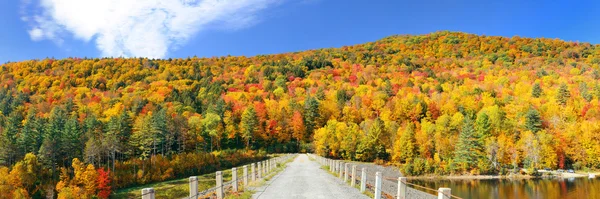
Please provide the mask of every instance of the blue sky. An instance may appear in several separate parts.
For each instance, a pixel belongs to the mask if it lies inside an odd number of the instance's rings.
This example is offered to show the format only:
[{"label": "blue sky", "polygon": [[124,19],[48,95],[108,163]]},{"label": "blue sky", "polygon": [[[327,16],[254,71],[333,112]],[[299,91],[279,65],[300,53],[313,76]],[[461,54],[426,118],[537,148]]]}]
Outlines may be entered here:
[{"label": "blue sky", "polygon": [[[600,5],[594,1],[555,1],[551,3],[540,1],[437,1],[426,0],[412,1],[379,1],[305,0],[300,1],[286,0],[240,0],[228,1],[200,0],[181,0],[181,5],[173,6],[164,2],[174,2],[169,0],[125,0],[102,4],[110,0],[42,0],[47,3],[42,6],[39,0],[2,0],[0,6],[0,63],[31,59],[77,57],[130,56],[170,57],[244,55],[269,54],[358,44],[397,34],[424,34],[441,30],[447,30],[489,35],[558,38],[569,41],[600,43]],[[125,7],[128,13],[116,11],[114,6]],[[115,2],[133,2],[132,7]]]}]

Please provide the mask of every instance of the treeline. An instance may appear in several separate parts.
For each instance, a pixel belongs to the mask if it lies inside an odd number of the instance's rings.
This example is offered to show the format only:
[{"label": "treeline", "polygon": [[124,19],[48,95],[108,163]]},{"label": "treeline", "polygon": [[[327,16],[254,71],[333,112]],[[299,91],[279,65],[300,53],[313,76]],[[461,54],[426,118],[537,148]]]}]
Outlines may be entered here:
[{"label": "treeline", "polygon": [[[598,126],[600,87],[600,47],[588,43],[566,42],[554,39],[542,39],[493,37],[451,32],[437,32],[432,34],[413,36],[393,36],[374,42],[352,46],[273,55],[155,60],[140,58],[104,58],[100,59],[72,58],[60,60],[50,59],[6,63],[0,66],[0,165],[12,166],[30,152],[38,157],[42,167],[52,173],[47,181],[59,182],[60,168],[72,168],[73,158],[107,169],[115,180],[127,174],[116,174],[117,167],[124,162],[158,160],[159,155],[169,161],[181,154],[205,153],[230,149],[264,150],[270,152],[315,151],[325,156],[368,161],[380,160],[402,165],[407,174],[442,173],[503,173],[515,168],[600,168]],[[146,183],[160,178],[145,176],[152,166],[139,168],[137,162],[134,170],[142,170],[141,174],[121,185]],[[159,170],[162,176],[168,170]]]},{"label": "treeline", "polygon": [[45,171],[35,154],[29,153],[23,159],[15,164],[11,170],[6,167],[0,167],[0,199],[27,198],[39,198],[52,197],[56,189],[58,199],[83,198],[108,198],[111,193],[111,189],[109,172],[102,168],[97,169],[91,164],[85,164],[76,158],[73,161],[71,171],[65,168],[61,168],[59,182],[55,185],[48,186],[51,173]]},{"label": "treeline", "polygon": [[77,158],[72,159],[70,167],[61,167],[56,181],[53,177],[53,173],[50,169],[46,169],[36,156],[31,153],[26,154],[23,160],[19,161],[10,169],[6,167],[0,167],[0,199],[25,198],[41,198],[55,196],[60,199],[97,198],[108,198],[114,189],[134,186],[209,173],[265,159],[265,152],[258,153],[251,151],[239,151],[229,150],[209,153],[186,153],[176,154],[169,158],[159,155],[153,156],[148,159],[133,159],[126,161],[118,161],[112,172],[104,168],[97,168],[92,164],[85,164]]},{"label": "treeline", "polygon": [[266,153],[261,152],[234,150],[216,151],[212,153],[186,153],[176,154],[168,158],[161,155],[153,156],[152,158],[143,160],[139,159],[133,159],[121,162],[117,162],[112,179],[112,185],[115,189],[150,183],[163,181],[210,173],[235,167],[263,160],[267,158]]}]

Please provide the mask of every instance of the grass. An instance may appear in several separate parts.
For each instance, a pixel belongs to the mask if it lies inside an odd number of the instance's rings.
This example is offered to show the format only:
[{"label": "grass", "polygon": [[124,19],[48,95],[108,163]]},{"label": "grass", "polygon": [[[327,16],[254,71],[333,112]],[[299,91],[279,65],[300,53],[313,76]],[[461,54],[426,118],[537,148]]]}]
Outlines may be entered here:
[{"label": "grass", "polygon": [[255,192],[251,190],[246,190],[240,193],[236,193],[232,194],[226,196],[225,199],[248,199],[252,198],[252,196]]},{"label": "grass", "polygon": [[[136,199],[141,198],[141,189],[151,187],[155,189],[155,198],[183,198],[189,196],[189,183],[188,178],[179,179],[155,183],[122,189],[117,190],[109,197],[116,199],[130,199],[128,198]],[[202,191],[216,186],[216,172],[211,173],[198,176],[198,191]],[[249,186],[260,186],[273,177],[277,173],[283,170],[282,166],[294,160],[290,159],[284,162],[278,163],[276,168],[267,176],[263,180],[251,183]],[[250,198],[254,192],[246,190],[228,196],[227,198],[239,199]],[[232,169],[223,171],[223,181],[227,182],[232,180]],[[237,171],[238,179],[243,179],[243,170],[240,166]],[[249,167],[247,172],[252,172]],[[243,184],[240,188],[241,189],[245,188]]]},{"label": "grass", "polygon": [[[127,199],[132,198],[134,199],[141,198],[141,189],[146,188],[152,187],[155,191],[155,198],[181,198],[189,196],[189,182],[188,178],[183,178],[181,179],[173,180],[149,184],[128,188],[124,189],[120,189],[116,191],[112,194],[110,198],[119,199]],[[198,176],[198,190],[200,191],[208,189],[216,186],[216,173],[211,173]],[[232,177],[232,170],[230,169],[223,172],[223,181],[226,182],[231,181]],[[238,176],[243,176],[243,170],[238,168]]]}]

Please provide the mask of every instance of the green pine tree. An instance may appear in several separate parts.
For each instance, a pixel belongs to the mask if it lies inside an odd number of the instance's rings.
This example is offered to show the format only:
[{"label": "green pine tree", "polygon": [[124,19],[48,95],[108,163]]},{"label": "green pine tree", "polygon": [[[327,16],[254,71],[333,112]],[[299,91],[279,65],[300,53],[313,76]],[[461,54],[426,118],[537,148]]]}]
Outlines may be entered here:
[{"label": "green pine tree", "polygon": [[561,84],[558,91],[556,96],[556,100],[562,105],[566,105],[567,102],[570,97],[570,93],[567,85],[563,83],[564,84]]},{"label": "green pine tree", "polygon": [[489,116],[485,113],[481,113],[479,114],[478,115],[475,123],[476,127],[477,135],[479,138],[481,143],[483,144],[485,139],[486,139],[491,136],[491,124],[489,118]]},{"label": "green pine tree", "polygon": [[465,117],[461,132],[460,132],[458,140],[454,154],[454,163],[458,164],[458,167],[464,171],[468,169],[473,168],[477,163],[479,159],[482,155],[482,147],[479,141],[476,130],[474,128],[474,123],[471,117]]},{"label": "green pine tree", "polygon": [[541,130],[542,128],[542,122],[540,114],[536,109],[532,108],[530,108],[526,114],[525,128],[530,131],[535,133]]},{"label": "green pine tree", "polygon": [[590,102],[592,99],[592,95],[588,92],[588,88],[586,83],[585,82],[581,82],[579,86],[579,89],[581,97],[587,101],[588,102]]},{"label": "green pine tree", "polygon": [[43,131],[41,126],[40,121],[37,117],[35,108],[30,108],[26,117],[26,121],[21,131],[21,135],[19,136],[17,141],[21,151],[25,154],[28,153],[37,153],[41,145],[42,141],[42,137]]},{"label": "green pine tree", "polygon": [[82,151],[84,143],[83,140],[83,134],[80,127],[79,123],[75,114],[73,114],[66,122],[61,138],[62,147],[61,151],[65,152],[64,156],[67,160],[71,160],[74,158],[82,158]]},{"label": "green pine tree", "polygon": [[541,95],[543,91],[539,83],[535,83],[532,89],[532,96],[536,98],[539,98]]},{"label": "green pine tree", "polygon": [[317,120],[320,116],[319,111],[319,103],[316,99],[312,97],[308,97],[305,101],[304,106],[304,121],[306,133],[305,135],[306,135],[305,139],[312,137],[313,133],[316,128],[318,128],[317,124]]},{"label": "green pine tree", "polygon": [[0,135],[0,164],[7,165],[11,165],[15,163],[20,156],[24,156],[24,154],[19,153],[17,141],[19,134],[19,130],[21,126],[22,116],[16,111],[10,114],[6,119],[4,123],[4,128]]}]

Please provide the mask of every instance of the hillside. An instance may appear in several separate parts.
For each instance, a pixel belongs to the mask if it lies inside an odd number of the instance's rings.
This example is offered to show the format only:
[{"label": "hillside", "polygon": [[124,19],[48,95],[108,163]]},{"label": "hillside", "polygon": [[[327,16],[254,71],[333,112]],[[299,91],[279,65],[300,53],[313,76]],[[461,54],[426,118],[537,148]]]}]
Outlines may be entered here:
[{"label": "hillside", "polygon": [[[384,160],[400,165],[407,175],[464,173],[468,172],[476,174],[503,173],[514,167],[535,168],[600,168],[600,84],[600,46],[552,39],[512,38],[476,35],[456,32],[437,32],[432,34],[392,36],[367,44],[272,55],[154,60],[140,58],[66,59],[60,60],[50,59],[5,63],[0,68],[0,162],[3,166],[11,166],[23,159],[27,153],[34,153],[39,161],[39,167],[48,174],[32,183],[15,183],[29,191],[42,184],[59,182],[59,167],[70,168],[73,157],[111,171],[113,186],[120,187],[173,178],[193,166],[178,168],[167,162],[179,160],[178,155],[234,149],[264,150],[268,152],[314,151],[323,156],[364,161]],[[0,169],[0,183],[7,182],[8,168]],[[163,159],[164,165],[149,163],[150,156]]]}]

